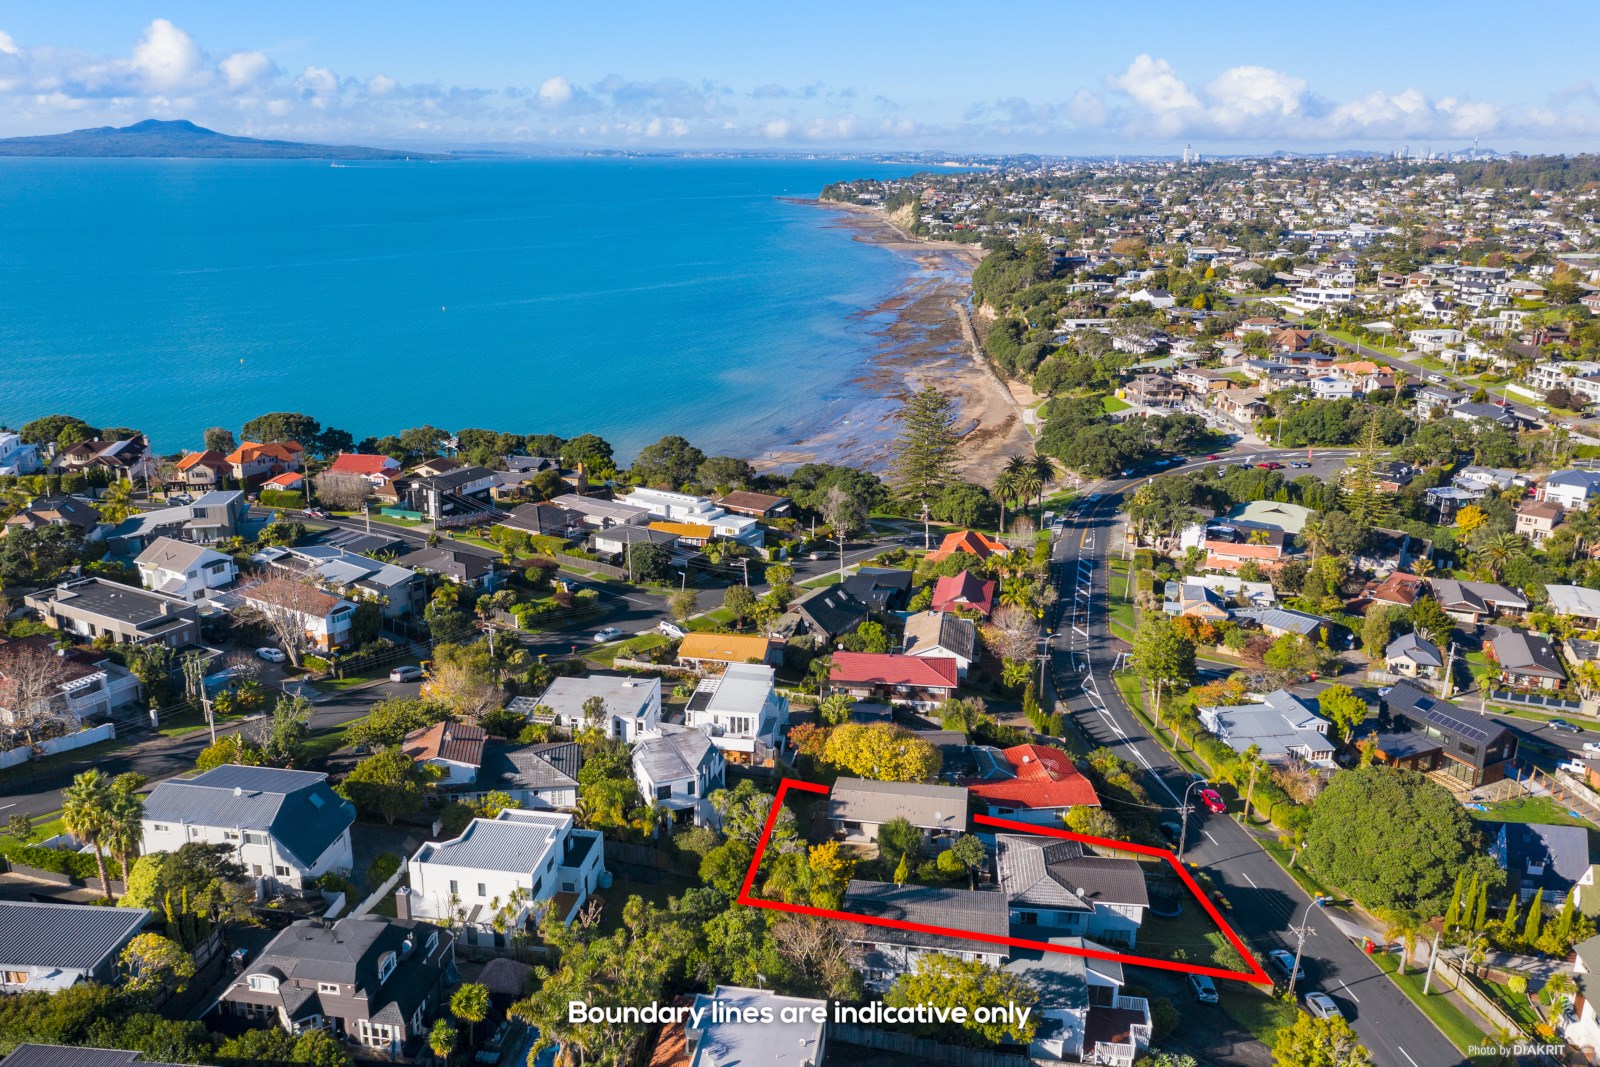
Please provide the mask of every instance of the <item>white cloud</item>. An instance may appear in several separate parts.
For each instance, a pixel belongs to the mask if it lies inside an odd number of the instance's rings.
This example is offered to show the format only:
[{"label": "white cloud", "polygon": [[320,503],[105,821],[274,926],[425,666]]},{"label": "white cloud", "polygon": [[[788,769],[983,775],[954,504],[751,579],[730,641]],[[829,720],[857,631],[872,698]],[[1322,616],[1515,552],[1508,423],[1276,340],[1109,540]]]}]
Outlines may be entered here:
[{"label": "white cloud", "polygon": [[1155,59],[1147,54],[1140,54],[1121,75],[1107,76],[1105,84],[1130,96],[1141,106],[1154,113],[1160,114],[1198,108],[1200,103],[1198,99],[1178,76],[1170,63],[1163,59]]},{"label": "white cloud", "polygon": [[12,37],[4,31],[0,31],[0,54],[13,55],[19,55],[20,51]]},{"label": "white cloud", "polygon": [[204,56],[191,36],[167,19],[157,18],[151,22],[133,49],[132,64],[149,85],[157,89],[166,89],[180,87],[194,79],[201,69]]},{"label": "white cloud", "polygon": [[277,68],[269,56],[260,51],[240,51],[227,56],[218,65],[225,78],[229,88],[236,91],[256,88],[271,79],[277,72]]},{"label": "white cloud", "polygon": [[554,106],[559,106],[568,102],[573,97],[573,89],[568,79],[563,76],[557,75],[545,79],[540,85],[538,91],[538,98],[547,104]]},{"label": "white cloud", "polygon": [[368,93],[377,96],[383,96],[393,92],[398,88],[399,84],[396,79],[381,73],[372,76],[368,81],[366,87]]},{"label": "white cloud", "polygon": [[1307,84],[1305,80],[1282,72],[1259,66],[1238,66],[1225,71],[1205,87],[1205,95],[1211,104],[1213,117],[1224,123],[1235,123],[1242,120],[1293,116],[1300,113],[1305,102]]}]

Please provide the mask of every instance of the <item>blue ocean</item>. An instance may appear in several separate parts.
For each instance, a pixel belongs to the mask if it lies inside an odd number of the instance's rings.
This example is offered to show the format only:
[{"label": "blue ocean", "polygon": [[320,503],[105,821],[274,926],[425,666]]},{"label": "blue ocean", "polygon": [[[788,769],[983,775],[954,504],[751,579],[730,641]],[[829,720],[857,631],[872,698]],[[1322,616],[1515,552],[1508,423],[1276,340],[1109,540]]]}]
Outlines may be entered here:
[{"label": "blue ocean", "polygon": [[369,162],[0,159],[0,424],[57,412],[143,429],[163,453],[198,446],[204,427],[231,427],[267,410],[299,410],[361,438],[419,425],[606,436],[624,459],[666,432],[681,433],[708,452],[749,456],[808,437],[859,395],[856,380],[879,343],[869,310],[893,294],[915,268],[903,254],[855,239],[831,211],[783,199],[812,196],[833,179],[909,173],[911,169],[844,160],[574,159]]}]

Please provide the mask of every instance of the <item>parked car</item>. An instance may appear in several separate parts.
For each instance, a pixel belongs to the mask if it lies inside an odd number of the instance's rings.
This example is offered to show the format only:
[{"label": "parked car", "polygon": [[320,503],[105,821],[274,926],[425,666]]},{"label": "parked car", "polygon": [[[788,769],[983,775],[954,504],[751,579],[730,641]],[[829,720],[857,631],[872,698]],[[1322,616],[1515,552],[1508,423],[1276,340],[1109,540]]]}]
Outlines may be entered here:
[{"label": "parked car", "polygon": [[1563,719],[1557,718],[1549,720],[1548,725],[1551,729],[1562,732],[1577,733],[1581,732],[1581,727]]},{"label": "parked car", "polygon": [[1088,495],[1087,499],[1089,503],[1098,503],[1104,496],[1098,492],[1093,492]]},{"label": "parked car", "polygon": [[1303,981],[1305,977],[1303,964],[1297,968],[1293,954],[1283,949],[1270,950],[1266,955],[1268,962],[1280,973],[1285,980]]},{"label": "parked car", "polygon": [[394,668],[390,671],[388,677],[391,682],[407,682],[420,681],[423,677],[423,672],[420,667],[413,665],[402,665]]},{"label": "parked car", "polygon": [[1307,1010],[1318,1019],[1343,1018],[1342,1012],[1334,1001],[1326,993],[1319,991],[1310,991],[1305,994],[1304,1000]]},{"label": "parked car", "polygon": [[621,638],[624,632],[615,627],[606,627],[598,631],[594,636],[594,640],[598,643],[602,643],[612,641]]},{"label": "parked car", "polygon": [[1182,836],[1182,825],[1176,822],[1168,821],[1160,823],[1158,830],[1171,846],[1176,848]]},{"label": "parked car", "polygon": [[1539,413],[1547,415],[1551,414],[1551,411],[1548,407],[1540,405],[1536,409]]},{"label": "parked car", "polygon": [[1274,461],[1268,461],[1257,464],[1257,468],[1272,471],[1283,469],[1284,464]]},{"label": "parked car", "polygon": [[1222,457],[1218,454],[1211,454],[1204,457],[1208,461],[1219,461]]},{"label": "parked car", "polygon": [[256,657],[267,662],[276,663],[282,663],[286,662],[287,658],[286,654],[278,648],[270,647],[260,647],[255,650]]},{"label": "parked car", "polygon": [[1589,753],[1600,753],[1600,742],[1587,741],[1582,743],[1581,747],[1584,752]]},{"label": "parked car", "polygon": [[1587,775],[1588,769],[1586,762],[1578,759],[1570,759],[1559,762],[1556,766],[1557,771],[1561,771],[1581,776]]},{"label": "parked car", "polygon": [[302,514],[307,517],[323,519],[328,518],[328,512],[323,509],[315,507],[310,507],[303,509]]},{"label": "parked car", "polygon": [[1199,791],[1200,800],[1207,810],[1215,814],[1224,814],[1227,810],[1226,802],[1216,790],[1208,788],[1204,788]]},{"label": "parked car", "polygon": [[668,621],[664,621],[658,624],[657,629],[661,634],[673,639],[682,639],[687,636],[686,631],[675,623]]},{"label": "parked car", "polygon": [[1292,461],[1287,465],[1291,468],[1298,469],[1304,469],[1309,468],[1313,465],[1307,461]]},{"label": "parked car", "polygon": [[1194,998],[1198,1002],[1208,1004],[1218,1004],[1218,995],[1216,987],[1212,979],[1208,976],[1196,974],[1189,974],[1188,979]]}]

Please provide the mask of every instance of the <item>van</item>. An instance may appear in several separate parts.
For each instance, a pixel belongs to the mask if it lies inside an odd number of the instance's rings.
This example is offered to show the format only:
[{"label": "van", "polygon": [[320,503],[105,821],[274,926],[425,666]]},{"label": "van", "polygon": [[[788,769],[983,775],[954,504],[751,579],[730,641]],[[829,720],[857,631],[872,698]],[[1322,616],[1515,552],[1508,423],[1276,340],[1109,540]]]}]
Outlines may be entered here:
[{"label": "van", "polygon": [[1189,974],[1188,981],[1194,997],[1197,1002],[1208,1004],[1218,1004],[1218,994],[1214,983],[1210,977],[1198,974]]}]

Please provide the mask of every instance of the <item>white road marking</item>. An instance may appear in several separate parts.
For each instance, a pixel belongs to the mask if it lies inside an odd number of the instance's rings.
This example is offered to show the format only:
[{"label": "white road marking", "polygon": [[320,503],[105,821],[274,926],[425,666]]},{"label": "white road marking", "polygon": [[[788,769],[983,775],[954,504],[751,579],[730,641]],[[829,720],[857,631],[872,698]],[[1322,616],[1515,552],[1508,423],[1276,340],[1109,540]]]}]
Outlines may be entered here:
[{"label": "white road marking", "polygon": [[1240,873],[1251,886],[1256,889],[1260,888],[1250,877],[1247,872],[1240,871]]},{"label": "white road marking", "polygon": [[0,811],[2,811],[16,806],[15,802],[3,805],[0,805]]},{"label": "white road marking", "polygon": [[1214,844],[1220,846],[1220,844],[1209,832],[1202,829],[1204,836]]},{"label": "white road marking", "polygon": [[1403,1047],[1397,1045],[1396,1047],[1406,1058],[1412,1065],[1412,1067],[1419,1067],[1415,1060],[1409,1055]]},{"label": "white road marking", "polygon": [[1359,999],[1342,979],[1339,984],[1344,991],[1354,1002],[1359,1003]]}]

